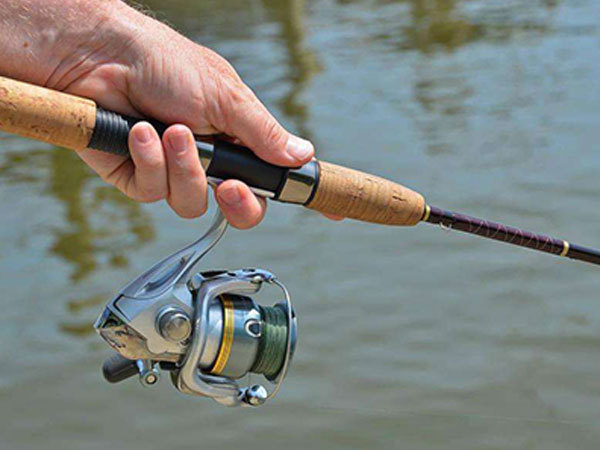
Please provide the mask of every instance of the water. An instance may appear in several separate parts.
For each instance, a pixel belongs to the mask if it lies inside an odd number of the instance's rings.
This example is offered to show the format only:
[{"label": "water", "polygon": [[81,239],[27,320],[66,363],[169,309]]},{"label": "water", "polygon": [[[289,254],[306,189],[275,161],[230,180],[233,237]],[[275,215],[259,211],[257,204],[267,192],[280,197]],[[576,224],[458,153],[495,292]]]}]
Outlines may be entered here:
[{"label": "water", "polygon": [[[209,260],[212,267],[260,266],[274,270],[293,292],[300,321],[300,340],[292,370],[278,400],[258,410],[228,410],[207,400],[182,397],[164,379],[158,389],[144,390],[134,381],[111,387],[103,382],[98,368],[109,349],[92,333],[91,324],[103,304],[119,287],[157,259],[195,238],[209,222],[179,220],[163,205],[136,205],[107,187],[68,152],[2,134],[0,201],[3,213],[0,270],[2,288],[0,398],[2,449],[125,449],[270,448],[545,449],[598,449],[600,410],[600,315],[597,268],[422,225],[412,229],[394,229],[349,222],[334,224],[300,208],[271,205],[266,221],[252,232],[231,231]],[[593,0],[455,0],[369,1],[235,0],[179,1],[147,3],[184,33],[224,54],[287,127],[315,141],[320,157],[396,179],[426,194],[432,204],[556,235],[586,245],[600,247],[598,201],[600,80],[600,4]]]}]

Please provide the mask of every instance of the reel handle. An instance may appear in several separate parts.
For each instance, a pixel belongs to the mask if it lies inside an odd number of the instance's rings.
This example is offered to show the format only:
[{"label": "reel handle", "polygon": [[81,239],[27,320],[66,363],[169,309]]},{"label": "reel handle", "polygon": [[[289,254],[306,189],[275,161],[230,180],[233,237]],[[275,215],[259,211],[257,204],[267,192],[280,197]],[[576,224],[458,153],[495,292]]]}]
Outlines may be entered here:
[{"label": "reel handle", "polygon": [[[368,222],[391,225],[415,225],[423,218],[425,211],[425,202],[422,195],[399,184],[372,175],[329,163],[314,160],[299,168],[279,167],[261,160],[250,149],[211,137],[196,136],[196,142],[202,164],[210,180],[214,183],[231,178],[238,179],[248,184],[257,194],[283,202],[300,204],[317,211]],[[127,142],[129,131],[140,120],[103,110],[96,105],[94,101],[5,78],[0,77],[0,130],[79,151],[89,148],[127,157],[129,153]],[[160,134],[167,128],[165,124],[150,120]]]},{"label": "reel handle", "polygon": [[116,353],[103,362],[102,371],[105,380],[111,383],[118,383],[134,376],[138,375],[138,367],[136,361],[128,359]]}]

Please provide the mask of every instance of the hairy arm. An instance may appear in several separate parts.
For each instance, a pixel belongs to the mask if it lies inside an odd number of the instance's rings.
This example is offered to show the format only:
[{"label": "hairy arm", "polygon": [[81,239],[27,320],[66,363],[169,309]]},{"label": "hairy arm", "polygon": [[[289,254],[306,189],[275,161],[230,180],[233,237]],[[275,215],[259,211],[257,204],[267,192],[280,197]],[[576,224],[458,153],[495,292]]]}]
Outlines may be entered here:
[{"label": "hairy arm", "polygon": [[[133,45],[142,25],[142,17],[118,0],[101,0],[97,1],[81,0],[3,0],[0,4],[0,33],[4,37],[0,43],[3,56],[0,60],[0,73],[26,81],[55,88],[64,88],[68,83],[69,73],[77,72],[76,66],[81,72],[98,63],[101,55],[107,60],[119,61],[134,56],[134,52],[127,52],[127,47]],[[97,36],[102,36],[105,42],[103,50]],[[120,14],[126,20],[118,20]]]}]

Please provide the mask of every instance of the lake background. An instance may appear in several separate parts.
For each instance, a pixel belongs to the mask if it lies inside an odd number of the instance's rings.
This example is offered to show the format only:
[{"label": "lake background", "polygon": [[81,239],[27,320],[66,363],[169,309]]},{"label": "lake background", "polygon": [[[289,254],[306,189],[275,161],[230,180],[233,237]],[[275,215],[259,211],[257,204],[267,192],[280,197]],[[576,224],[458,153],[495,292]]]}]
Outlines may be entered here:
[{"label": "lake background", "polygon": [[[600,441],[600,278],[598,268],[423,225],[407,230],[351,222],[332,223],[304,209],[272,204],[264,223],[252,231],[231,230],[207,261],[207,267],[263,267],[274,271],[292,292],[299,319],[299,343],[289,377],[276,401],[259,409],[228,410],[208,400],[179,395],[164,376],[158,388],[144,389],[134,380],[115,386],[103,382],[99,365],[110,352],[90,327],[103,305],[122,285],[160,258],[196,238],[206,228],[209,218],[184,222],[162,205],[135,205],[97,178],[70,152],[3,134],[0,139],[1,258],[2,313],[0,317],[0,448],[4,450],[276,448],[297,449],[385,448],[462,450],[523,449],[598,449]],[[594,0],[355,0],[175,0],[145,2],[159,17],[228,58],[250,86],[288,128],[314,141],[321,158],[392,178],[423,192],[431,204],[562,237],[581,244],[600,247],[600,62],[600,3]]]}]

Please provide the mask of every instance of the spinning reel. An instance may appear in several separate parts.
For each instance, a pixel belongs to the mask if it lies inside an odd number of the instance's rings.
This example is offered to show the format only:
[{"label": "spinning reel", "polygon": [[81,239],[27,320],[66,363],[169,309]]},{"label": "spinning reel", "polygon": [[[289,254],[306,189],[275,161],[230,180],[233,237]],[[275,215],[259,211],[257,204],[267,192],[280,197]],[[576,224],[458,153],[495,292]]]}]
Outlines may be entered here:
[{"label": "spinning reel", "polygon": [[[93,325],[101,337],[118,352],[104,363],[103,372],[107,381],[115,383],[136,375],[144,386],[155,385],[159,378],[160,369],[169,371],[172,384],[181,392],[209,397],[224,405],[231,406],[246,405],[259,406],[278,392],[285,377],[295,348],[297,324],[289,293],[271,272],[259,269],[224,270],[196,272],[199,262],[217,243],[226,231],[227,223],[219,210],[209,230],[197,241],[159,262],[124,288],[107,306]],[[259,292],[265,284],[280,287],[285,300],[272,306],[260,306],[250,296]],[[251,373],[260,374],[273,385],[269,392],[264,385],[257,384],[240,387],[238,380]]]}]

